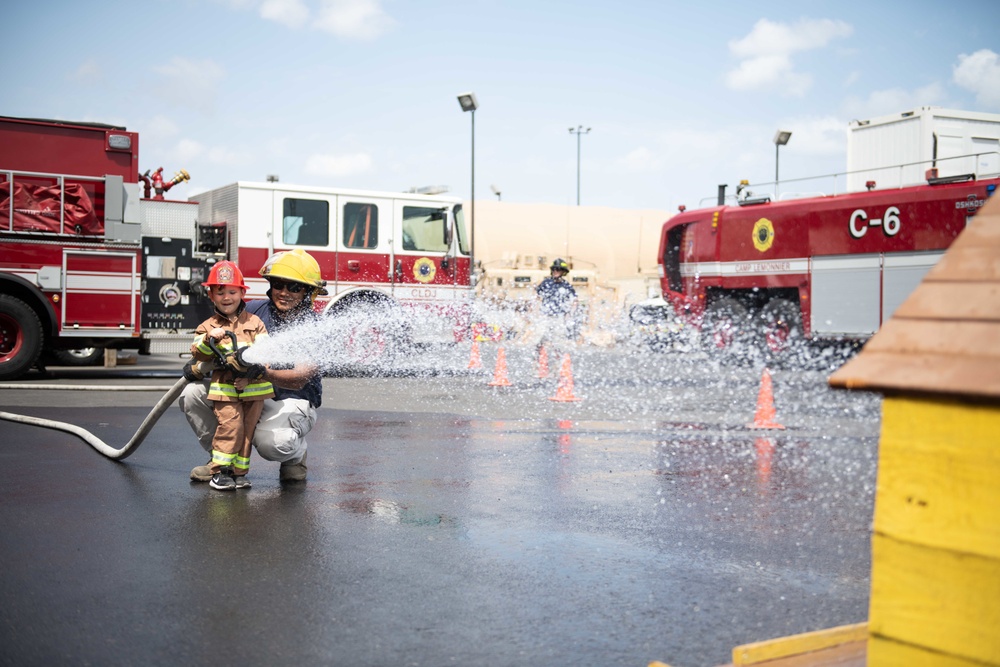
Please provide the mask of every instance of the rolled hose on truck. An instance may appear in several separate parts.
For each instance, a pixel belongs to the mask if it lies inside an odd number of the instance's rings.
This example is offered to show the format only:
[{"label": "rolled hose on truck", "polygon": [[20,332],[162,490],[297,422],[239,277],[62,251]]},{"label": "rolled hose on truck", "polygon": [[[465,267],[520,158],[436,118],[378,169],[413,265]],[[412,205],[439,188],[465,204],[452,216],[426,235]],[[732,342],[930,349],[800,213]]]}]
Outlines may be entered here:
[{"label": "rolled hose on truck", "polygon": [[[212,364],[208,362],[202,362],[193,366],[193,370],[182,377],[164,394],[146,417],[131,439],[122,447],[117,449],[110,446],[90,432],[77,426],[68,423],[0,411],[0,420],[3,420],[65,431],[79,437],[105,457],[118,461],[123,460],[137,450],[160,417],[174,402],[189,382],[196,381],[211,372]],[[148,391],[146,387],[114,387],[95,385],[67,387],[59,385],[59,389],[75,389],[103,391],[115,390]],[[3,387],[23,389],[27,387],[44,388],[54,388],[50,386],[36,385],[15,385]]]}]

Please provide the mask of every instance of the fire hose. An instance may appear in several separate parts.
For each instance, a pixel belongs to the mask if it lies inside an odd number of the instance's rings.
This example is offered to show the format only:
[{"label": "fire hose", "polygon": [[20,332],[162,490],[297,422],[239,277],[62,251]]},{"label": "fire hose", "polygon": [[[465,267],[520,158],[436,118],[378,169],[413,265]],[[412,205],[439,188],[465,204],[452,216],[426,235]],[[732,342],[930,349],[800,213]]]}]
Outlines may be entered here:
[{"label": "fire hose", "polygon": [[[69,423],[39,418],[0,411],[0,420],[4,420],[58,430],[70,433],[79,437],[101,454],[113,460],[123,460],[137,450],[152,428],[162,415],[178,397],[189,382],[198,381],[211,372],[213,366],[211,362],[200,362],[185,370],[185,375],[181,378],[161,397],[130,440],[122,448],[114,448],[87,430]],[[262,372],[262,367],[244,362],[241,355],[245,348],[231,351],[220,350],[212,340],[208,338],[208,343],[220,362],[237,376],[245,376]],[[148,390],[148,387],[107,387],[98,385],[83,387],[57,387],[63,389],[112,390]],[[15,385],[20,389],[31,387],[38,388],[54,388],[48,385]],[[235,347],[235,333],[226,332],[232,339]]]},{"label": "fire hose", "polygon": [[[186,377],[181,377],[158,402],[144,420],[138,429],[126,445],[117,449],[110,446],[89,431],[69,423],[4,412],[0,412],[0,419],[68,432],[81,438],[102,455],[114,460],[122,460],[129,456],[138,448],[154,425],[179,395],[190,380]],[[96,386],[82,387],[86,389],[106,390],[106,387]],[[79,390],[81,387],[72,387]]]}]

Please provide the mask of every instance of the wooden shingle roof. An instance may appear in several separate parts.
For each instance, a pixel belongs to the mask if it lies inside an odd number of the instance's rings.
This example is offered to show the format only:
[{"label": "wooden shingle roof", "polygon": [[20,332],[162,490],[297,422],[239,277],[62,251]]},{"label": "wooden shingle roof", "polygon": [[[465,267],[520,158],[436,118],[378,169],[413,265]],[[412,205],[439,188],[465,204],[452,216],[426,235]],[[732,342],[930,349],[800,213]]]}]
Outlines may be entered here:
[{"label": "wooden shingle roof", "polygon": [[993,195],[973,218],[935,267],[928,272],[919,286],[855,357],[829,377],[830,386],[898,393],[928,393],[975,397],[1000,398],[1000,195]]}]

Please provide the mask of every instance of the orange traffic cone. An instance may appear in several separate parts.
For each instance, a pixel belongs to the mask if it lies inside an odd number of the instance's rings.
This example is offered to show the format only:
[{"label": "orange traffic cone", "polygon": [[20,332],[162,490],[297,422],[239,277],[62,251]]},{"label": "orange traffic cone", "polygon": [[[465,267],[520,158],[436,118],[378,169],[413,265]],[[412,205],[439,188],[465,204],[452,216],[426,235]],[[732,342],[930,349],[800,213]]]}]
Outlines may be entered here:
[{"label": "orange traffic cone", "polygon": [[549,376],[548,357],[546,348],[542,345],[539,349],[538,355],[537,378],[544,379]]},{"label": "orange traffic cone", "polygon": [[511,383],[508,378],[505,350],[502,346],[498,351],[493,380],[487,386],[511,386]]},{"label": "orange traffic cone", "polygon": [[583,400],[575,397],[573,392],[574,386],[571,358],[568,353],[563,356],[559,379],[555,396],[549,398],[549,400],[561,402],[573,402]]},{"label": "orange traffic cone", "polygon": [[754,419],[754,422],[747,427],[754,429],[784,429],[785,427],[778,422],[774,421],[776,413],[773,401],[772,384],[771,376],[766,367],[763,372]]},{"label": "orange traffic cone", "polygon": [[467,367],[469,369],[482,369],[482,364],[479,348],[479,344],[478,340],[474,339],[472,345],[469,363]]}]

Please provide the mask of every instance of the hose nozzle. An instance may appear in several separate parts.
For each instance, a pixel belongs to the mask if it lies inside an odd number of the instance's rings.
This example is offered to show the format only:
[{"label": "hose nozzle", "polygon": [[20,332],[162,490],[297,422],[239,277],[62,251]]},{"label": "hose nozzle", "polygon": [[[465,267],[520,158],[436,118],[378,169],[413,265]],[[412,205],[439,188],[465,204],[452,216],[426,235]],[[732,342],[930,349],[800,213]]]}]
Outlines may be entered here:
[{"label": "hose nozzle", "polygon": [[249,349],[245,347],[236,349],[235,352],[230,355],[229,364],[235,373],[246,375],[253,365],[253,364],[244,360],[244,353]]},{"label": "hose nozzle", "polygon": [[246,361],[242,358],[248,348],[239,348],[235,333],[227,330],[224,334],[233,342],[231,350],[221,350],[212,339],[207,339],[208,346],[212,349],[221,364],[227,369],[232,372],[235,377],[244,377],[255,378],[263,375],[265,368],[261,365]]}]

